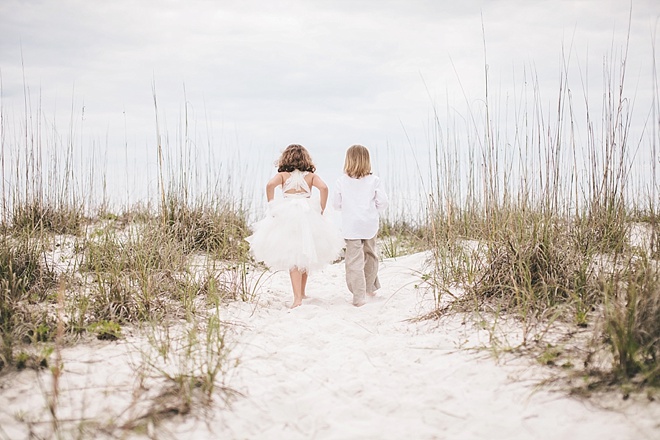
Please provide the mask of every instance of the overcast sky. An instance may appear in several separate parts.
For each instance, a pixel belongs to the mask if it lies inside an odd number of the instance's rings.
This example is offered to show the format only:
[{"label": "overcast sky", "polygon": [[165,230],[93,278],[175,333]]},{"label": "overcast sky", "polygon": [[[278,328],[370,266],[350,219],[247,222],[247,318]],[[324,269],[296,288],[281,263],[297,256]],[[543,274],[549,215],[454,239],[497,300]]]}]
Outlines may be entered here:
[{"label": "overcast sky", "polygon": [[[184,108],[188,111],[189,135],[206,156],[210,145],[214,162],[231,155],[231,160],[258,164],[244,172],[253,172],[260,179],[273,172],[272,162],[287,144],[296,142],[307,146],[317,162],[319,173],[332,183],[341,170],[345,148],[356,142],[370,147],[383,173],[392,168],[391,159],[430,146],[429,123],[434,104],[440,113],[451,107],[469,107],[484,100],[484,62],[488,63],[491,88],[503,96],[511,94],[532,71],[538,79],[543,100],[556,101],[563,60],[569,60],[572,86],[601,104],[604,58],[619,54],[625,45],[630,3],[623,0],[496,0],[485,1],[383,0],[230,1],[226,0],[149,1],[141,0],[0,0],[0,73],[2,80],[2,104],[7,126],[5,142],[14,142],[24,114],[25,86],[33,109],[38,108],[66,139],[73,115],[76,148],[102,156],[111,191],[137,200],[154,181],[156,125],[152,91],[155,86],[161,131],[175,145]],[[647,115],[652,90],[652,45],[660,9],[658,0],[633,0],[627,70],[628,90],[641,114]]]}]

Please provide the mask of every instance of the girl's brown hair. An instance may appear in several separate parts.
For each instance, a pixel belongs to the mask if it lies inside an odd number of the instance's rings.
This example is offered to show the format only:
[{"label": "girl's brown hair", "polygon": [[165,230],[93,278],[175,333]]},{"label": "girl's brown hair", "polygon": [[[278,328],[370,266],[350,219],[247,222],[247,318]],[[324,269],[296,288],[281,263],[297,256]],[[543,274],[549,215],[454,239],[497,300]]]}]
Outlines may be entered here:
[{"label": "girl's brown hair", "polygon": [[347,150],[345,160],[344,171],[349,177],[356,178],[360,178],[371,174],[371,168],[370,157],[368,149],[361,145],[353,145]]},{"label": "girl's brown hair", "polygon": [[302,145],[295,144],[291,144],[283,151],[277,163],[278,168],[278,172],[291,172],[295,170],[305,171],[314,173],[316,169],[308,152]]}]

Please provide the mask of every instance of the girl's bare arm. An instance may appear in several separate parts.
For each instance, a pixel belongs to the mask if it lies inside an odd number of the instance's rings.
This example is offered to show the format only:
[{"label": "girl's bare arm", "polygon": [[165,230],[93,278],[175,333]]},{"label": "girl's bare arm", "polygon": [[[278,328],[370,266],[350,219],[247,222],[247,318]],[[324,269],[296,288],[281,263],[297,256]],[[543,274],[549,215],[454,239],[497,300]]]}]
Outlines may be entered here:
[{"label": "girl's bare arm", "polygon": [[317,188],[319,190],[320,194],[321,213],[323,213],[326,207],[328,196],[328,188],[324,181],[317,175],[314,174],[312,178],[312,186]]},{"label": "girl's bare arm", "polygon": [[267,201],[269,202],[273,200],[275,191],[276,188],[283,183],[283,176],[279,173],[269,180],[266,186],[266,191]]}]

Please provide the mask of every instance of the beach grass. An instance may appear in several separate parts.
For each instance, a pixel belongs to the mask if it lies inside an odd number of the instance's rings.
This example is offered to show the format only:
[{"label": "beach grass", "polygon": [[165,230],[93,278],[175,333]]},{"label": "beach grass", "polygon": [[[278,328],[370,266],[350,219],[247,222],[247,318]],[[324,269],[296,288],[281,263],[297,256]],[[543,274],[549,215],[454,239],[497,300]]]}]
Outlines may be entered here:
[{"label": "beach grass", "polygon": [[[26,114],[22,127],[15,131],[8,126],[7,118],[2,117],[2,179],[12,185],[3,185],[0,224],[0,375],[27,368],[38,370],[49,377],[52,386],[41,389],[51,421],[29,422],[39,437],[67,438],[88,429],[84,415],[71,418],[60,411],[60,377],[64,367],[59,355],[63,348],[92,340],[113,341],[126,338],[126,334],[138,334],[151,344],[135,348],[143,354],[133,368],[138,383],[160,379],[150,386],[162,389],[145,410],[128,411],[133,416],[92,428],[93,432],[118,432],[141,429],[164,419],[212,404],[213,399],[224,401],[231,392],[224,384],[229,348],[225,341],[226,326],[219,313],[227,301],[253,300],[265,270],[252,264],[244,237],[249,235],[247,201],[223,193],[225,184],[210,176],[215,185],[202,193],[195,193],[183,175],[199,173],[197,169],[188,169],[182,174],[173,162],[184,152],[158,145],[160,157],[159,201],[142,201],[113,210],[109,202],[94,189],[106,178],[93,166],[77,168],[80,139],[45,138],[50,130],[43,130],[41,108],[34,115]],[[142,408],[147,404],[138,400],[130,404]]]},{"label": "beach grass", "polygon": [[[381,225],[379,240],[382,258],[396,258],[407,253],[429,251],[433,270],[422,275],[422,281],[435,295],[436,309],[428,319],[461,312],[492,328],[494,344],[514,321],[522,330],[522,338],[508,349],[527,353],[530,346],[543,365],[562,365],[597,382],[639,388],[660,386],[660,226],[657,176],[659,128],[631,134],[624,59],[606,65],[604,99],[598,130],[588,101],[583,115],[574,106],[567,72],[561,78],[556,100],[546,109],[532,77],[518,98],[513,127],[500,124],[503,118],[487,87],[478,109],[469,104],[464,122],[433,120],[436,137],[429,147],[430,167],[420,214],[391,212]],[[0,374],[27,367],[48,370],[53,377],[53,390],[47,390],[53,433],[63,433],[57,409],[57,379],[62,370],[57,351],[78,341],[122,339],[126,329],[141,332],[149,342],[136,369],[142,381],[159,376],[163,388],[148,410],[121,424],[132,430],[169,414],[186,414],[232,392],[223,385],[229,351],[220,310],[227,301],[255,301],[267,270],[251,261],[244,238],[250,233],[247,195],[230,196],[232,184],[207,175],[214,186],[197,194],[189,177],[200,174],[189,141],[170,148],[158,134],[154,152],[159,164],[157,197],[112,211],[105,199],[93,200],[97,172],[90,166],[87,174],[76,174],[75,140],[41,139],[45,131],[33,122],[42,118],[27,114],[24,123],[28,136],[2,136],[3,180],[15,183],[3,189],[0,235]],[[577,368],[577,361],[563,361],[550,328],[568,335],[587,330],[589,337],[573,342],[585,368]],[[634,182],[631,146],[640,143],[647,138],[652,153],[646,173],[651,182]],[[596,365],[590,359],[606,347],[610,360]],[[580,138],[574,127],[585,122],[587,135]],[[46,153],[41,146],[48,143],[60,147]],[[657,91],[652,114],[660,114]],[[3,134],[9,132],[3,117]]]},{"label": "beach grass", "polygon": [[[660,128],[656,119],[641,132],[631,133],[632,110],[655,115],[659,114],[657,89],[652,109],[636,110],[627,94],[625,47],[604,62],[602,103],[598,120],[584,90],[585,103],[579,110],[574,100],[567,69],[561,75],[557,95],[546,109],[531,75],[517,98],[514,118],[507,117],[510,108],[497,105],[490,92],[487,65],[485,71],[485,90],[477,108],[469,107],[462,121],[470,135],[459,142],[445,127],[456,127],[456,120],[434,121],[436,137],[429,154],[437,165],[430,169],[427,234],[431,238],[434,269],[426,284],[436,293],[437,310],[427,317],[439,317],[453,313],[466,313],[493,324],[493,334],[505,332],[512,319],[523,328],[523,336],[507,349],[518,349],[522,353],[535,346],[542,358],[555,341],[547,338],[560,330],[564,336],[590,332],[574,351],[580,352],[585,369],[574,368],[576,375],[585,374],[598,384],[635,384],[636,389],[657,385],[658,351],[657,281],[660,270],[658,259],[658,146]],[[590,359],[605,346],[609,348],[611,359],[596,366]],[[643,165],[634,160],[641,144],[648,148],[649,158]],[[511,125],[501,124],[500,120],[512,120]],[[456,287],[463,293],[455,296]]]}]

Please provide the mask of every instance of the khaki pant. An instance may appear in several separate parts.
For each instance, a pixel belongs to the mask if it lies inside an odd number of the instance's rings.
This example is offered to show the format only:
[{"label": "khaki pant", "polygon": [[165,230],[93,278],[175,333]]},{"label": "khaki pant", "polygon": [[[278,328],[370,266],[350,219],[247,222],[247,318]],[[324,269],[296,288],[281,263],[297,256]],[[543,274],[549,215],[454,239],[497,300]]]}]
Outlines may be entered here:
[{"label": "khaki pant", "polygon": [[378,258],[376,254],[376,237],[369,239],[346,239],[345,264],[347,286],[353,295],[353,304],[363,302],[367,293],[373,293],[381,287],[377,276],[378,270]]}]

